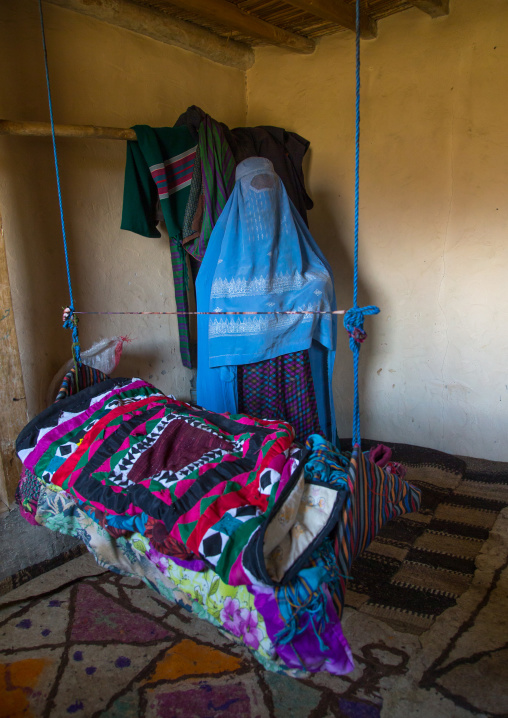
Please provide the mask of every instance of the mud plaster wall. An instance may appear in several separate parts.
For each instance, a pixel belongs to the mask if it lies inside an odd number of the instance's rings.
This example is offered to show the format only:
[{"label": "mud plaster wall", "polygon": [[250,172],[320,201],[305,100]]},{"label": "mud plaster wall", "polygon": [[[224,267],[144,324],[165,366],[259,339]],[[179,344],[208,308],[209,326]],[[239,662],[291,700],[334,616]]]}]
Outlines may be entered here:
[{"label": "mud plaster wall", "polygon": [[[502,0],[452,0],[450,16],[434,20],[414,9],[380,21],[378,39],[362,42],[362,116],[360,230],[360,304],[379,304],[383,314],[366,322],[369,338],[361,353],[362,434],[366,437],[415,444],[459,454],[499,460],[508,460],[507,294],[508,260],[508,130],[508,5]],[[266,48],[257,49],[255,66],[248,72],[248,124],[272,124],[294,129],[312,142],[307,164],[307,185],[316,207],[310,213],[310,227],[334,268],[339,307],[351,307],[352,289],[354,158],[354,39],[344,34],[322,40],[313,56],[297,56]],[[343,331],[339,340],[334,387],[340,435],[351,436],[352,390],[352,364]]]},{"label": "mud plaster wall", "polygon": [[[246,124],[245,75],[241,70],[227,68],[186,51],[175,48],[52,5],[44,4],[45,20],[55,120],[62,124],[90,124],[123,127],[141,123],[169,127],[188,106],[196,103],[214,117],[232,126]],[[13,302],[29,413],[31,417],[45,406],[46,391],[53,375],[70,356],[70,333],[61,328],[61,310],[68,300],[51,139],[0,137],[0,210],[3,220]],[[63,198],[76,306],[87,310],[170,311],[175,309],[168,238],[148,239],[120,230],[126,144],[121,141],[60,139],[58,145]],[[0,117],[18,120],[49,121],[37,2],[33,0],[2,0],[0,7]],[[176,397],[189,398],[190,373],[180,362],[176,317],[86,317],[80,324],[82,346],[86,347],[100,338],[128,334],[134,341],[126,347],[117,375],[142,376]]]}]

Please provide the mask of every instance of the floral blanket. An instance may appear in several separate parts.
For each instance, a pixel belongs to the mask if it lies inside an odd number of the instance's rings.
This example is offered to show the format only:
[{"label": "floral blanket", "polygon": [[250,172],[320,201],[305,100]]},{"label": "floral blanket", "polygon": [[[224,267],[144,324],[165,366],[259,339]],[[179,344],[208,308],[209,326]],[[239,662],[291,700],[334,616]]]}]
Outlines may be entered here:
[{"label": "floral blanket", "polygon": [[158,552],[147,538],[136,532],[115,538],[81,509],[67,493],[51,486],[41,485],[34,522],[51,530],[74,536],[82,540],[99,564],[115,572],[140,578],[150,587],[166,598],[227,633],[232,640],[249,648],[261,664],[269,670],[294,676],[301,676],[306,671],[327,671],[338,676],[353,670],[353,660],[350,648],[342,633],[340,622],[329,601],[330,620],[319,645],[310,626],[307,632],[294,641],[298,654],[291,646],[278,644],[273,635],[280,627],[273,590],[242,586],[228,586],[211,570],[195,571]]}]

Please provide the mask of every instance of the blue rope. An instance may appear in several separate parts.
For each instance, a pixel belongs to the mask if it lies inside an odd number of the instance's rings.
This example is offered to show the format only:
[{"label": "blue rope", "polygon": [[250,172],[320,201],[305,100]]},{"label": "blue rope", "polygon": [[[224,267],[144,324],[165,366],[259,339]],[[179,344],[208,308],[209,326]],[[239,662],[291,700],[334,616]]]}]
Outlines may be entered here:
[{"label": "blue rope", "polygon": [[361,444],[359,392],[359,357],[360,347],[367,335],[363,328],[365,316],[377,314],[381,311],[374,305],[358,308],[358,271],[359,237],[359,184],[360,136],[360,0],[356,0],[356,124],[355,147],[355,212],[354,235],[354,271],[353,294],[353,308],[347,311],[344,317],[344,325],[349,336],[349,345],[353,355],[354,381],[354,398],[352,438],[353,446]]},{"label": "blue rope", "polygon": [[356,0],[356,104],[356,116],[355,147],[355,206],[354,229],[354,274],[353,297],[353,302],[354,308],[358,306],[357,300],[358,292],[358,265],[359,243],[359,179],[360,167],[359,163],[360,157],[360,0]]},{"label": "blue rope", "polygon": [[42,5],[42,1],[39,0],[39,9],[44,57],[47,89],[53,147],[54,161],[56,173],[57,186],[61,225],[64,247],[66,269],[70,300],[70,314],[63,324],[64,328],[68,328],[72,330],[72,338],[73,342],[72,347],[73,357],[76,364],[81,365],[80,347],[78,330],[77,325],[78,320],[74,313],[74,305],[66,234],[63,209],[62,196],[56,142],[49,74],[47,52],[44,23]]}]

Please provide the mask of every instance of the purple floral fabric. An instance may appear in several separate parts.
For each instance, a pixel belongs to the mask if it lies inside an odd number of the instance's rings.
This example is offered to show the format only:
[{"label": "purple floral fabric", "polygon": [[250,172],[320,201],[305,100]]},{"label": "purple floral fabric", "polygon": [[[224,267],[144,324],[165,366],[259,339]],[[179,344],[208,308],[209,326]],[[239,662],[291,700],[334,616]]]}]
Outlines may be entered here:
[{"label": "purple floral fabric", "polygon": [[244,607],[240,608],[240,603],[237,599],[230,597],[226,597],[224,601],[224,607],[220,614],[221,620],[225,629],[229,631],[234,635],[238,637],[242,637],[246,645],[256,651],[262,638],[262,633],[258,627],[258,620],[255,612]]}]

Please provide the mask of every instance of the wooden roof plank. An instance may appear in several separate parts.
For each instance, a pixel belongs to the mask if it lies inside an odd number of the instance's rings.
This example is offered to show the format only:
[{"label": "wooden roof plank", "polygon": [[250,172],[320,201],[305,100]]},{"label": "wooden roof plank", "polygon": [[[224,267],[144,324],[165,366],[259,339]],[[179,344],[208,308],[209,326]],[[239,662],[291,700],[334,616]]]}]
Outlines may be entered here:
[{"label": "wooden roof plank", "polygon": [[449,14],[449,0],[411,0],[413,5],[422,11],[428,14],[433,18],[441,17]]},{"label": "wooden roof plank", "polygon": [[[346,4],[343,0],[285,0],[290,4],[313,15],[336,23],[352,31],[356,31],[356,16],[354,6]],[[377,26],[375,20],[362,11],[360,21],[360,26],[361,38],[370,39],[377,37]]]},{"label": "wooden roof plank", "polygon": [[204,19],[218,23],[226,27],[239,32],[244,35],[259,39],[270,44],[281,46],[296,52],[310,54],[316,49],[314,41],[283,29],[269,23],[243,10],[227,0],[171,0],[171,4],[183,9],[187,12],[191,12]]}]

